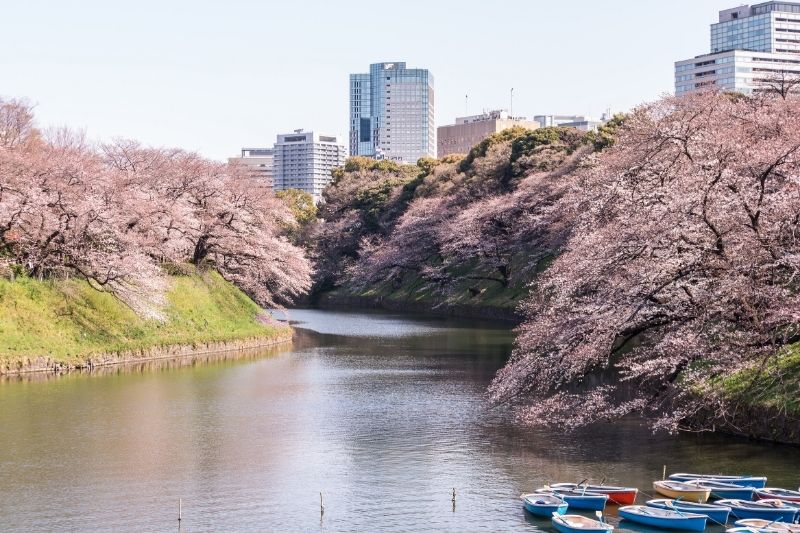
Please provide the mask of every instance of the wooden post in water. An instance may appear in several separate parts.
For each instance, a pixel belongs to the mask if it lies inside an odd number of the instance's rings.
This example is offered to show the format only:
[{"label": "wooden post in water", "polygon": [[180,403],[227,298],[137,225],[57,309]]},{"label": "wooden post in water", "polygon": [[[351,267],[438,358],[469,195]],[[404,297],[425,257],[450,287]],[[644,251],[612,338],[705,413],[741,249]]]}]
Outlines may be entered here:
[{"label": "wooden post in water", "polygon": [[455,512],[456,508],[456,490],[457,489],[453,488],[452,493],[452,511]]},{"label": "wooden post in water", "polygon": [[179,523],[182,519],[182,499],[179,499],[178,519]]},{"label": "wooden post in water", "polygon": [[320,494],[320,511],[321,515],[324,514],[324,508],[323,495],[321,491]]},{"label": "wooden post in water", "polygon": [[666,465],[663,466],[662,475],[662,480],[665,480],[666,478]]}]

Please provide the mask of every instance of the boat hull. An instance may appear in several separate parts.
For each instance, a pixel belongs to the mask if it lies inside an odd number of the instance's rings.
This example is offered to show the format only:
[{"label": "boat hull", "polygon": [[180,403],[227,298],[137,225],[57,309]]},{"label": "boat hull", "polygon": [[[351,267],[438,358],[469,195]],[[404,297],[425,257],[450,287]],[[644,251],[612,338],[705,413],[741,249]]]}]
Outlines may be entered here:
[{"label": "boat hull", "polygon": [[606,502],[609,498],[604,494],[598,494],[589,492],[581,493],[569,491],[563,491],[554,488],[550,489],[541,489],[535,492],[544,493],[550,493],[555,495],[564,500],[568,505],[569,509],[596,511],[601,511],[605,509]]},{"label": "boat hull", "polygon": [[605,509],[607,498],[578,497],[561,494],[557,494],[563,499],[564,499],[570,509],[584,510],[597,511],[601,511]]},{"label": "boat hull", "polygon": [[523,498],[523,503],[525,510],[536,516],[550,518],[554,513],[561,515],[565,514],[568,508],[568,504],[565,501],[559,504],[543,503],[537,503],[535,499]]},{"label": "boat hull", "polygon": [[800,503],[800,493],[796,494],[791,494],[799,491],[788,491],[788,493],[784,493],[778,492],[775,493],[771,492],[765,492],[770,489],[757,489],[755,492],[755,497],[757,500],[772,499],[778,499],[789,502]]},{"label": "boat hull", "polygon": [[760,532],[779,533],[800,533],[800,524],[789,524],[781,522],[777,522],[760,519],[745,519],[741,520],[737,520],[734,525],[741,528],[747,528],[754,529]]},{"label": "boat hull", "polygon": [[701,481],[688,481],[688,485],[697,485],[697,488],[710,490],[711,492],[710,498],[716,500],[742,500],[749,501],[753,499],[753,493],[757,490],[752,487],[743,487],[739,485],[733,485],[732,483],[728,483],[729,487],[716,487],[712,485],[706,485]]},{"label": "boat hull", "polygon": [[697,480],[704,480],[717,481],[742,486],[755,488],[757,489],[766,487],[767,478],[762,476],[730,476],[718,475],[720,476],[683,473],[677,473],[669,476],[669,479],[683,482]]},{"label": "boat hull", "polygon": [[672,518],[659,516],[652,516],[622,507],[618,510],[620,518],[644,525],[665,529],[672,529],[688,531],[704,531],[706,527],[707,516],[689,516]]},{"label": "boat hull", "polygon": [[[552,524],[555,529],[561,533],[580,533],[584,532],[597,533],[611,533],[615,529],[611,525],[594,521],[593,522],[598,525],[595,527],[587,527],[584,525],[580,527],[571,527],[569,524],[569,519],[571,515],[558,515],[552,517]],[[576,517],[580,519],[584,517]]]},{"label": "boat hull", "polygon": [[684,501],[703,503],[707,501],[710,495],[710,491],[705,489],[689,490],[677,490],[658,484],[654,484],[654,490],[658,493],[672,499],[680,499]]},{"label": "boat hull", "polygon": [[727,523],[730,513],[730,508],[723,506],[713,506],[705,504],[693,504],[690,502],[685,502],[673,500],[650,500],[646,502],[647,506],[663,509],[675,509],[679,511],[705,515],[711,521],[719,525],[723,525]]},{"label": "boat hull", "polygon": [[[587,485],[585,487],[587,492],[602,494],[607,494],[609,502],[621,505],[629,505],[634,504],[638,493],[638,489],[625,487],[614,487],[598,485]],[[581,490],[582,486],[574,484],[568,483],[566,484],[554,484],[550,486],[554,489],[567,488],[574,490]]]},{"label": "boat hull", "polygon": [[754,489],[751,487],[744,487],[740,489],[724,489],[709,487],[711,490],[710,498],[715,499],[731,499],[752,500],[754,495]]},{"label": "boat hull", "polygon": [[744,506],[730,501],[722,500],[718,503],[731,507],[731,515],[737,519],[741,519],[756,518],[770,520],[779,520],[785,523],[792,523],[799,509],[793,506],[779,507],[768,508],[770,507],[761,508],[757,507]]}]

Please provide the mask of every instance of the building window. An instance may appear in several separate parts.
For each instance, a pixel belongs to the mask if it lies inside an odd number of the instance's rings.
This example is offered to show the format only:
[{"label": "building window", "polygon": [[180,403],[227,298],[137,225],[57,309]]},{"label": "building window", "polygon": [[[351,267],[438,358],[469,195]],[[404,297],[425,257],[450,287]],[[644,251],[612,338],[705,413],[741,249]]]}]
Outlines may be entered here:
[{"label": "building window", "polygon": [[371,122],[369,118],[360,118],[360,123],[359,142],[371,142]]}]

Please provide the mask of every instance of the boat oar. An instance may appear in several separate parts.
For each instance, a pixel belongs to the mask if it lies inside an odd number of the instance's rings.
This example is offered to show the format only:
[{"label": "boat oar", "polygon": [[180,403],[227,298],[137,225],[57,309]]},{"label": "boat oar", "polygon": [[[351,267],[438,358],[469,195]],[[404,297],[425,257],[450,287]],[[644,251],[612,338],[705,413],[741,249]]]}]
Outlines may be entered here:
[{"label": "boat oar", "polygon": [[604,523],[602,511],[598,511],[600,510],[596,511],[595,510],[595,514],[601,523]]},{"label": "boat oar", "polygon": [[681,498],[680,497],[672,501],[668,502],[668,507],[672,510],[678,513],[680,516],[685,517],[684,513],[682,513],[679,509],[674,506],[674,502],[679,500]]},{"label": "boat oar", "polygon": [[[679,509],[674,506],[675,502],[679,502],[683,496],[680,496],[672,501],[667,502],[667,507],[668,507],[678,513],[682,516],[685,516]],[[706,514],[707,520],[711,520],[713,522],[726,528],[727,524],[716,520],[710,516]],[[700,513],[703,514],[705,513]]]}]

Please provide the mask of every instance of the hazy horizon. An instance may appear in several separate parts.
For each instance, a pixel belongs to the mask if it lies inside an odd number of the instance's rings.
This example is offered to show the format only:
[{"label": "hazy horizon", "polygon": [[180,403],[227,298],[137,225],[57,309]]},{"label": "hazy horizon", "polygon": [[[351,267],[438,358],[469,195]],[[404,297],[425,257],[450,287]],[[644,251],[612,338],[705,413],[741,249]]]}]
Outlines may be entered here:
[{"label": "hazy horizon", "polygon": [[34,0],[3,6],[9,23],[0,38],[3,79],[0,96],[29,99],[35,106],[40,127],[65,126],[85,130],[91,139],[133,138],[149,145],[182,147],[219,160],[236,154],[244,146],[272,146],[276,134],[301,128],[348,135],[348,74],[367,71],[370,63],[402,60],[410,67],[429,68],[435,77],[436,126],[453,122],[456,116],[509,106],[509,91],[514,88],[513,114],[528,116],[559,113],[599,115],[607,109],[621,112],[673,90],[673,62],[708,52],[708,28],[720,10],[737,4],[720,0],[680,0],[643,5],[619,0],[603,2],[576,1],[568,3],[501,2],[491,11],[476,1],[431,3],[414,0],[391,6],[361,2],[307,2],[303,9],[284,3],[183,1],[160,5],[150,0],[123,6],[90,0],[77,7]]}]

